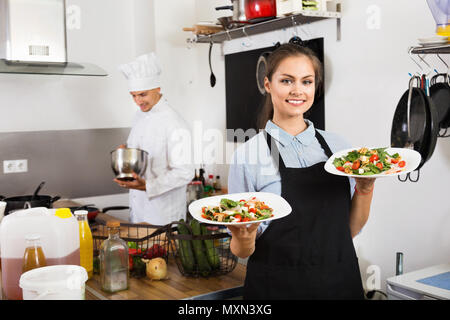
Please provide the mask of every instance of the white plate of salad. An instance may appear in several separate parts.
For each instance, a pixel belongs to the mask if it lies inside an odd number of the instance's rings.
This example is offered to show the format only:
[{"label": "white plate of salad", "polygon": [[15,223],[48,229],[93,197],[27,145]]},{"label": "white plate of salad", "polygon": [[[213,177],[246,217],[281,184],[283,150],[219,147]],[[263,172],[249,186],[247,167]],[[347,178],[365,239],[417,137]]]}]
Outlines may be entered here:
[{"label": "white plate of salad", "polygon": [[263,192],[250,192],[248,193],[238,193],[214,196],[197,200],[193,202],[189,205],[189,212],[195,219],[203,223],[221,225],[232,225],[249,224],[278,219],[285,217],[292,212],[292,208],[286,200],[276,194]]},{"label": "white plate of salad", "polygon": [[348,149],[337,152],[331,156],[325,164],[325,170],[331,174],[363,178],[375,178],[393,176],[404,174],[414,171],[419,165],[421,161],[421,155],[417,151],[409,149],[388,147],[382,148],[374,148],[362,147]]}]

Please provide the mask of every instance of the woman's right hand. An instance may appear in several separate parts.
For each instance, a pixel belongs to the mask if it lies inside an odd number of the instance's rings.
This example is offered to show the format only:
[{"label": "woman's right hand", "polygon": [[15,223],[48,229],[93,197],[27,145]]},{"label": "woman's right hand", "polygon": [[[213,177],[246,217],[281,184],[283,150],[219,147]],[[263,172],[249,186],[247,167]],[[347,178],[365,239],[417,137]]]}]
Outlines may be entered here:
[{"label": "woman's right hand", "polygon": [[230,231],[232,235],[231,243],[230,244],[230,248],[233,254],[241,258],[246,258],[251,255],[254,251],[257,232],[258,227],[261,223],[254,223],[247,227],[247,225],[231,225],[227,226]]}]

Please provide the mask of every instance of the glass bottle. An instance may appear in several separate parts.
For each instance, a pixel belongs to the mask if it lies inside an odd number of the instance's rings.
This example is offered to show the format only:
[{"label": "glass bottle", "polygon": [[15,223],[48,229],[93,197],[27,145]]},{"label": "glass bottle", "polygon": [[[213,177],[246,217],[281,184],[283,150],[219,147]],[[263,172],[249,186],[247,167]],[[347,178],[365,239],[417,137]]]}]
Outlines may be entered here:
[{"label": "glass bottle", "polygon": [[26,248],[24,253],[23,260],[22,273],[26,272],[33,269],[46,266],[46,260],[41,244],[41,236],[36,234],[32,234],[25,237],[26,243]]},{"label": "glass bottle", "polygon": [[199,179],[202,183],[203,187],[205,187],[206,183],[204,175],[205,173],[205,171],[202,166],[199,170]]},{"label": "glass bottle", "polygon": [[220,180],[220,176],[217,175],[215,181],[214,185],[214,189],[217,191],[221,191],[222,188]]},{"label": "glass bottle", "polygon": [[80,265],[85,268],[88,274],[88,279],[92,278],[93,272],[93,239],[91,229],[90,229],[87,216],[88,216],[88,211],[84,210],[78,210],[74,212],[74,214],[78,221],[79,227],[80,249]]},{"label": "glass bottle", "polygon": [[129,278],[128,251],[127,243],[119,237],[120,226],[120,222],[116,221],[108,221],[107,226],[109,235],[107,239],[101,244],[99,257],[100,263],[100,278],[102,290],[109,292],[115,292],[128,289]]}]

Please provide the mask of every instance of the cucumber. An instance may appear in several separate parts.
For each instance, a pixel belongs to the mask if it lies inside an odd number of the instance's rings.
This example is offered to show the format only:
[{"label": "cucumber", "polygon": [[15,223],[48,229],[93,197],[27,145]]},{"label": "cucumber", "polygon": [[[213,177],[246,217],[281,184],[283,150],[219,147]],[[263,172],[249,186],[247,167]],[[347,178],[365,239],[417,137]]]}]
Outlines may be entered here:
[{"label": "cucumber", "polygon": [[[208,261],[205,254],[204,255],[205,249],[205,248],[202,240],[192,240],[193,250],[194,248],[194,253],[197,263],[200,274],[205,277],[209,275],[212,269],[208,262]],[[201,234],[201,228],[199,223],[197,220],[193,219],[191,222],[191,226],[193,234],[193,235],[198,236],[202,235]]]},{"label": "cucumber", "polygon": [[[192,249],[192,245],[190,240],[179,240],[179,251],[182,264],[185,271],[189,273],[193,272],[195,264],[194,255]],[[189,235],[190,233],[187,227],[183,224],[178,224],[177,227],[178,233],[181,234],[185,235]],[[179,221],[184,223],[184,218]]]},{"label": "cucumber", "polygon": [[[213,240],[203,240],[204,244],[206,248],[207,258],[210,265],[213,269],[218,269],[220,266],[220,259],[215,247],[214,248],[214,244]],[[205,225],[201,224],[201,229],[202,235],[208,235],[212,233],[207,229]]]}]

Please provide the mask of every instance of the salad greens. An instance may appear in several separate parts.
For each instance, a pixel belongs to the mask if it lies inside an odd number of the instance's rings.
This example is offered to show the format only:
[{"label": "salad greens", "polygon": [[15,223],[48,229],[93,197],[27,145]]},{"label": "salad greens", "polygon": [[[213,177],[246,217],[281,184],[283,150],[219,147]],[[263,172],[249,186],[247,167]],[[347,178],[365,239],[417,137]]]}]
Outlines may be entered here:
[{"label": "salad greens", "polygon": [[244,222],[267,219],[273,216],[273,209],[266,205],[263,201],[259,201],[256,197],[252,197],[251,199],[235,201],[229,199],[223,198],[218,206],[206,206],[202,208],[202,217],[207,220],[223,222]]},{"label": "salad greens", "polygon": [[388,148],[377,148],[375,149],[361,148],[357,150],[356,149],[349,152],[344,157],[336,157],[333,162],[333,164],[337,170],[350,174],[361,175],[371,175],[383,173],[388,174],[403,171],[406,164],[398,153],[390,154],[385,150]]}]

